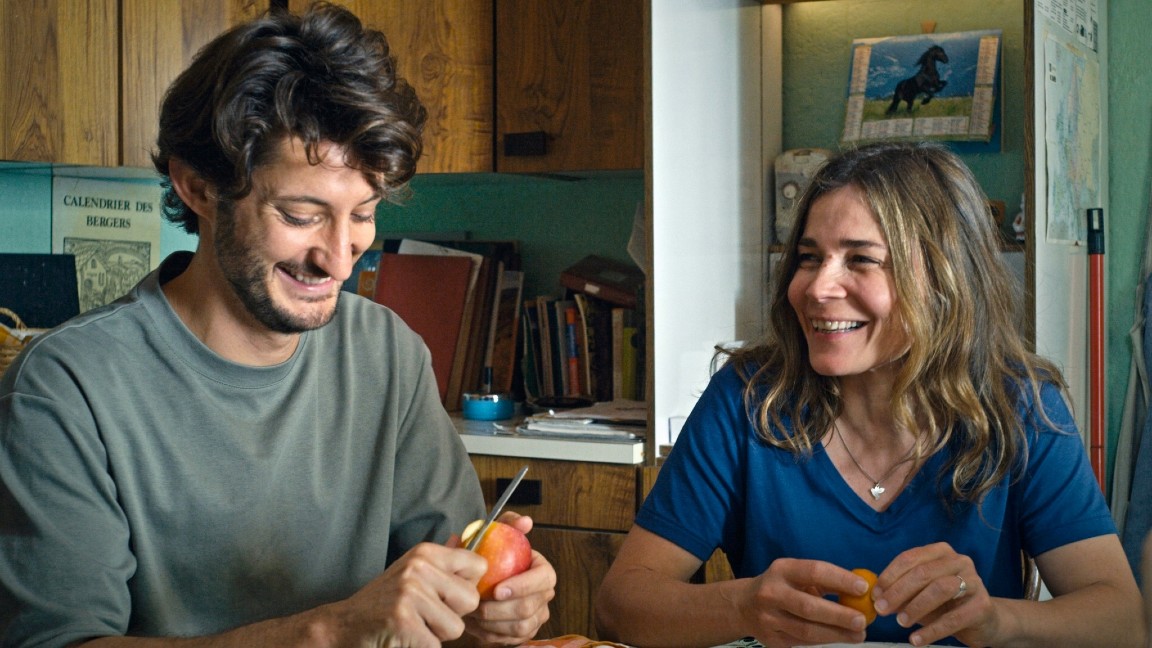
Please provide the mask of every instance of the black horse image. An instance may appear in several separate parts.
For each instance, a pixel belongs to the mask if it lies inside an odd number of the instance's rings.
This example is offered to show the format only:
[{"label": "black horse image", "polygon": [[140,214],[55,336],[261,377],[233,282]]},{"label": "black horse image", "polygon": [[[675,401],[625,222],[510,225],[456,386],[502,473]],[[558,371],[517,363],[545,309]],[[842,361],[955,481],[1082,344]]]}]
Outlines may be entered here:
[{"label": "black horse image", "polygon": [[938,45],[931,45],[919,58],[916,63],[919,68],[916,74],[899,82],[896,87],[887,114],[892,114],[897,111],[901,102],[907,102],[907,110],[911,112],[917,96],[924,95],[921,105],[929,103],[935,94],[941,90],[947,85],[947,81],[941,79],[936,67],[937,63],[948,63],[949,59],[944,49]]}]

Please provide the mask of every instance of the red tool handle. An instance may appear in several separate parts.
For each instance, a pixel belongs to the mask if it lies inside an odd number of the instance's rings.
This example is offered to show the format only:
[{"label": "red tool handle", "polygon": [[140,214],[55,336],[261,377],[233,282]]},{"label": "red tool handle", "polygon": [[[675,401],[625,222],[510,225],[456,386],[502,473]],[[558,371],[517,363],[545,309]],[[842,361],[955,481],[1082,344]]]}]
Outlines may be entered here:
[{"label": "red tool handle", "polygon": [[1102,491],[1105,491],[1105,407],[1104,400],[1105,386],[1104,363],[1104,314],[1103,255],[1094,254],[1089,256],[1090,290],[1090,320],[1089,324],[1090,330],[1090,458],[1092,467]]},{"label": "red tool handle", "polygon": [[1104,239],[1103,210],[1098,208],[1087,209],[1088,222],[1089,296],[1089,411],[1090,445],[1089,450],[1091,465],[1102,492],[1106,492],[1105,477],[1106,470],[1105,423],[1105,405],[1104,401],[1105,387],[1104,322]]}]

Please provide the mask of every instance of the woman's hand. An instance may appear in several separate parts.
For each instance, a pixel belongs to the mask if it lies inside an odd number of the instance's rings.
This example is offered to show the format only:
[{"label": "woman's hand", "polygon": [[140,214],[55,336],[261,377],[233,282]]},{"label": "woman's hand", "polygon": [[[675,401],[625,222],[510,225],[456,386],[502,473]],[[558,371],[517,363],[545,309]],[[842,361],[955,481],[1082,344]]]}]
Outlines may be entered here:
[{"label": "woman's hand", "polygon": [[865,639],[866,621],[862,613],[824,598],[825,594],[838,593],[864,594],[869,583],[850,571],[823,561],[792,559],[777,559],[761,575],[748,581],[743,600],[738,602],[747,625],[760,643],[769,648],[789,648],[793,646],[832,643],[859,643]]},{"label": "woman's hand", "polygon": [[897,556],[879,576],[873,594],[876,610],[881,615],[896,614],[897,623],[906,629],[918,623],[922,626],[910,635],[910,643],[916,646],[928,645],[944,637],[954,636],[967,645],[976,646],[988,645],[996,633],[998,621],[996,607],[969,557],[958,553],[946,542],[907,550]]}]

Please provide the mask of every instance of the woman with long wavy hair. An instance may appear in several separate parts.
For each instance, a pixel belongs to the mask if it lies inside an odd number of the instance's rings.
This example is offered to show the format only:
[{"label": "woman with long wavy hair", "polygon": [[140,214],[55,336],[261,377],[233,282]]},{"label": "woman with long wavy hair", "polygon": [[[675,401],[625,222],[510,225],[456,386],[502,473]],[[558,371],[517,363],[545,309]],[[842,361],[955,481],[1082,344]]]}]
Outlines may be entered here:
[{"label": "woman with long wavy hair", "polygon": [[[943,146],[923,143],[880,143],[842,152],[819,170],[796,206],[796,224],[777,271],[766,340],[731,353],[694,408],[599,593],[598,622],[605,635],[634,645],[712,646],[745,636],[779,647],[865,640],[979,646],[1141,646],[1140,595],[1076,430],[1059,368],[1028,350],[1014,312],[1015,283],[1003,262],[986,197],[967,167]],[[717,548],[726,554],[736,579],[695,585],[691,578]],[[1033,556],[1053,598],[1042,603],[1025,599],[1021,566]],[[862,611],[837,603],[851,597],[863,600]]]}]

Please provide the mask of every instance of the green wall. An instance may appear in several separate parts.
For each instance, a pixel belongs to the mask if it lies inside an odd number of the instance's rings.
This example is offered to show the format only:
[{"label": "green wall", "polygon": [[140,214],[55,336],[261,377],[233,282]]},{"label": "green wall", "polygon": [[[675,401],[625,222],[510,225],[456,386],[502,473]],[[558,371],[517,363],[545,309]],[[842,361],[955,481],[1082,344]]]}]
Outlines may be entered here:
[{"label": "green wall", "polygon": [[938,1],[910,0],[846,0],[842,2],[811,2],[786,5],[783,12],[783,145],[785,149],[811,147],[837,149],[843,126],[853,39],[922,34],[921,22],[935,21],[935,33],[1002,29],[1001,75],[1002,89],[999,106],[1002,118],[999,152],[978,151],[972,143],[955,146],[982,184],[990,199],[1004,201],[1009,220],[1018,212],[1024,185],[1024,105],[1023,6],[1021,0]]},{"label": "green wall", "polygon": [[0,253],[51,253],[51,169],[43,166],[0,161]]},{"label": "green wall", "polygon": [[526,279],[525,296],[560,293],[559,272],[586,255],[594,253],[628,262],[627,247],[636,211],[643,201],[644,185],[642,171],[570,175],[452,174],[418,175],[412,182],[413,195],[401,206],[383,205],[378,210],[377,231],[382,236],[423,232],[467,232],[472,239],[516,239],[520,241]]},{"label": "green wall", "polygon": [[1109,191],[1110,209],[1106,221],[1107,330],[1107,417],[1110,461],[1114,455],[1117,433],[1121,422],[1133,348],[1127,335],[1134,322],[1136,300],[1144,253],[1146,224],[1150,214],[1149,196],[1152,173],[1152,66],[1152,43],[1147,28],[1152,24],[1152,3],[1147,0],[1108,0],[1108,31]]},{"label": "green wall", "polygon": [[[53,174],[96,179],[103,181],[131,184],[147,183],[154,186],[158,182],[152,172],[137,168],[117,168],[79,167],[67,165],[0,161],[0,253],[50,253],[52,249],[52,190]],[[160,253],[162,257],[175,250],[195,248],[196,239],[175,226],[163,223],[160,235]]]},{"label": "green wall", "polygon": [[[420,174],[411,182],[412,194],[402,205],[383,204],[378,210],[377,231],[381,237],[426,233],[464,234],[474,239],[519,239],[526,276],[525,297],[562,293],[558,275],[565,268],[592,252],[628,262],[627,247],[636,211],[644,196],[643,172],[636,171],[555,175],[471,174]],[[0,163],[0,253],[47,253],[51,251],[52,168],[42,164]],[[179,249],[194,249],[197,239],[166,223],[162,227],[161,256]],[[128,182],[141,182],[139,169],[99,170],[99,178]]]}]

